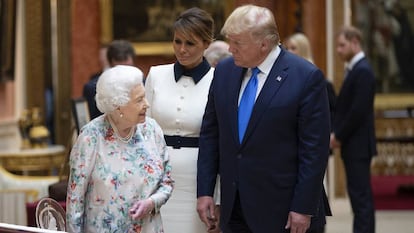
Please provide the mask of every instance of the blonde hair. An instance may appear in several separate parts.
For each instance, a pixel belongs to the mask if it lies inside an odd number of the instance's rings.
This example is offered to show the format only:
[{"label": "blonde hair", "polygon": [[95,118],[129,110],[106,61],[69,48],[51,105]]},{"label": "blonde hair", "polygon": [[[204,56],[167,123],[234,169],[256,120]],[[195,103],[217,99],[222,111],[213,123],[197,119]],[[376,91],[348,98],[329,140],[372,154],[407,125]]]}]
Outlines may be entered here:
[{"label": "blonde hair", "polygon": [[285,46],[287,46],[287,43],[291,43],[295,45],[297,48],[297,55],[298,55],[304,58],[313,63],[313,57],[310,42],[306,35],[302,33],[295,33],[286,39]]},{"label": "blonde hair", "polygon": [[280,39],[276,23],[273,14],[269,9],[249,4],[242,6],[236,8],[227,19],[220,33],[226,36],[232,34],[237,35],[245,32],[249,32],[252,38],[257,40],[264,39],[268,39],[272,44],[276,45],[279,43]]}]

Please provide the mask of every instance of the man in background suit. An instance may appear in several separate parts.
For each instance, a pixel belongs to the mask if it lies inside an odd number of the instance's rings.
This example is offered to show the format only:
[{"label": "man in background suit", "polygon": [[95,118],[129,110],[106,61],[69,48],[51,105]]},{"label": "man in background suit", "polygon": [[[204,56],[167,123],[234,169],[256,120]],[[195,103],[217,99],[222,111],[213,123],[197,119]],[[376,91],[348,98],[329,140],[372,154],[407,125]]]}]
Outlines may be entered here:
[{"label": "man in background suit", "polygon": [[[129,65],[134,66],[135,51],[131,43],[125,40],[113,40],[107,47],[103,46],[100,51],[100,60],[102,67],[103,71],[107,68],[116,66],[117,65]],[[89,81],[84,85],[83,92],[83,97],[87,100],[90,114],[91,120],[102,114],[96,106],[95,98],[96,92],[96,85],[100,75],[101,75],[101,72],[93,75]],[[107,63],[109,63],[109,67],[107,67]]]},{"label": "man in background suit", "polygon": [[347,182],[347,188],[354,216],[353,229],[353,233],[371,233],[375,232],[375,213],[370,178],[370,169],[372,156],[377,155],[374,122],[374,112],[375,78],[371,67],[361,48],[361,32],[357,29],[353,27],[343,27],[339,32],[337,36],[337,53],[347,64],[346,68],[348,71],[337,99],[335,115],[331,137],[331,148],[340,147],[345,169]]},{"label": "man in background suit", "polygon": [[[325,224],[325,216],[331,214],[322,183],[328,159],[330,129],[328,101],[324,76],[318,68],[304,59],[287,52],[279,46],[280,39],[272,11],[265,8],[252,5],[245,5],[235,9],[226,21],[221,33],[227,37],[233,57],[222,60],[216,67],[208,98],[200,135],[197,182],[198,212],[201,219],[208,227],[215,224],[213,193],[217,174],[221,176],[221,213],[220,220],[221,228],[224,233],[303,232],[319,232]],[[240,134],[245,126],[239,121],[249,112],[240,110],[244,105],[244,92],[251,92],[250,77],[257,86],[253,95],[254,106],[244,134]],[[259,73],[252,75],[252,70]]]}]

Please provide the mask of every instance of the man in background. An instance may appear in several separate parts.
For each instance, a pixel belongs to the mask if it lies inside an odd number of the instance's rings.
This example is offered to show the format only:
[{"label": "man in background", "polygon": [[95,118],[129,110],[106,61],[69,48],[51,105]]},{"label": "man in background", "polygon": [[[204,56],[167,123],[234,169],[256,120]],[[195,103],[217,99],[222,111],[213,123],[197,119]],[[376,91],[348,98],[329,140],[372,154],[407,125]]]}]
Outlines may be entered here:
[{"label": "man in background", "polygon": [[[100,60],[103,71],[109,67],[113,67],[117,65],[129,65],[134,66],[135,51],[131,43],[127,41],[123,40],[113,40],[107,47],[103,46],[100,51]],[[87,100],[90,114],[91,120],[102,114],[97,108],[95,100],[96,88],[96,84],[98,80],[101,72],[93,75],[88,83],[85,84],[83,90],[83,97]]]},{"label": "man in background", "polygon": [[344,164],[347,182],[347,189],[350,199],[352,209],[354,214],[353,229],[354,233],[375,233],[375,212],[370,179],[371,175],[370,169],[372,157],[377,154],[374,124],[374,109],[375,79],[373,71],[361,47],[362,39],[361,33],[358,29],[348,26],[341,29],[337,36],[337,52],[340,58],[346,62],[346,74],[336,104],[335,115],[331,137],[331,148],[340,148],[342,159]]}]

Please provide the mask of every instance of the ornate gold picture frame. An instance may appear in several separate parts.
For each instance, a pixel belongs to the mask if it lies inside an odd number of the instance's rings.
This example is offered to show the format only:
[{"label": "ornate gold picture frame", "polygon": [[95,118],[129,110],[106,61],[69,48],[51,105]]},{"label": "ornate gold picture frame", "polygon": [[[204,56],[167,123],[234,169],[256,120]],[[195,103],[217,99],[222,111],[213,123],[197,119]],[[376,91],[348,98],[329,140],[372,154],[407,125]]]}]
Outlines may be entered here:
[{"label": "ornate gold picture frame", "polygon": [[[172,42],[172,33],[169,29],[173,24],[177,15],[187,9],[196,6],[205,10],[211,14],[215,20],[216,36],[217,37],[226,17],[234,7],[234,0],[227,1],[215,0],[204,1],[190,0],[182,0],[178,1],[172,0],[157,0],[159,1],[147,0],[138,1],[132,0],[126,1],[100,0],[102,23],[101,28],[101,43],[108,43],[114,39],[126,39],[132,42],[138,55],[169,55],[173,54]],[[138,17],[134,20],[131,20],[132,17]],[[116,13],[120,11],[122,14]]]}]

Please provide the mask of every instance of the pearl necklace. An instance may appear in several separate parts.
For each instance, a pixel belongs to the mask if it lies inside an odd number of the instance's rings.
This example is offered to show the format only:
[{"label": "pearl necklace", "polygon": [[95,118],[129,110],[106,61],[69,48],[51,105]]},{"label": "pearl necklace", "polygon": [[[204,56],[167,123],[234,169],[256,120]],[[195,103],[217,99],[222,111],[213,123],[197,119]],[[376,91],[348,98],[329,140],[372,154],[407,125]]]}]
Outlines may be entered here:
[{"label": "pearl necklace", "polygon": [[131,127],[127,136],[122,138],[111,116],[109,114],[108,117],[109,122],[115,133],[117,138],[122,142],[127,143],[132,139],[133,134],[135,131],[135,127]]}]

